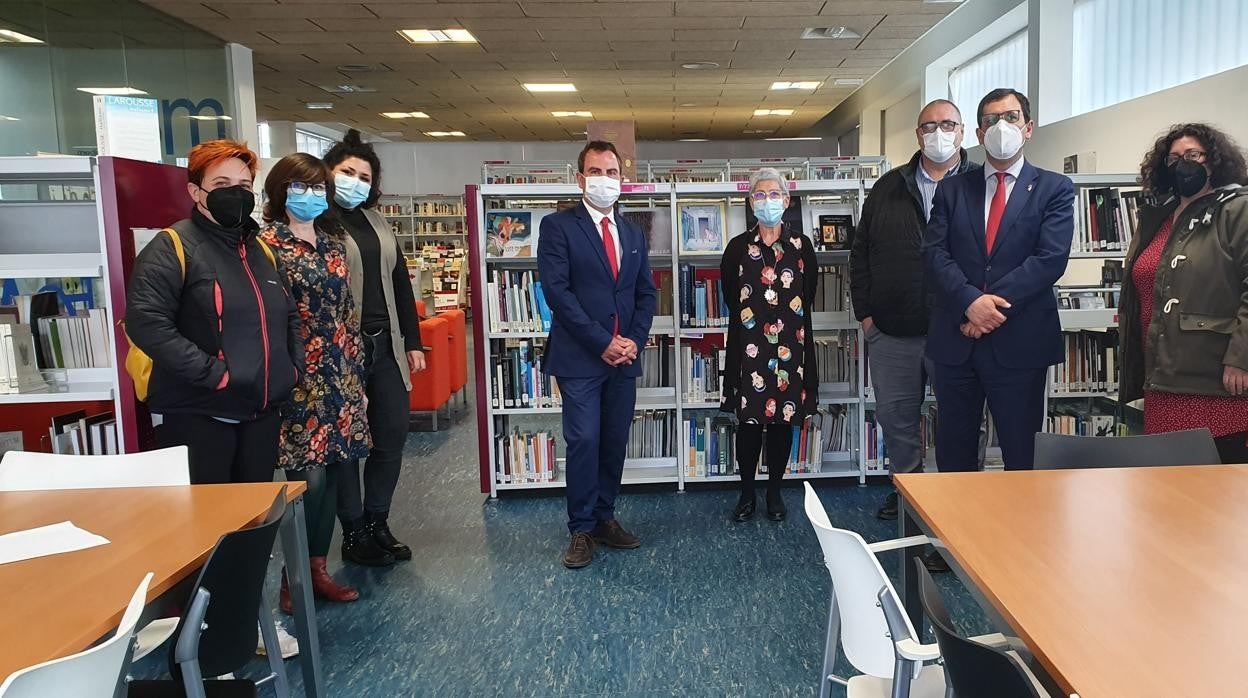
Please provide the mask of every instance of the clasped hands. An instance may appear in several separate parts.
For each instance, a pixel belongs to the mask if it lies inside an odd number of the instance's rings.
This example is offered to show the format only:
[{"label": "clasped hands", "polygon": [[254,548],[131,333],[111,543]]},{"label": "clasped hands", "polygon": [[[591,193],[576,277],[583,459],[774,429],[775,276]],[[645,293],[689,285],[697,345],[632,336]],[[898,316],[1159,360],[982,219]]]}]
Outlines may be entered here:
[{"label": "clasped hands", "polygon": [[967,319],[959,328],[963,335],[969,338],[978,339],[1000,327],[1007,319],[998,308],[1012,308],[1010,303],[1000,296],[985,293],[979,297],[968,306],[964,314]]},{"label": "clasped hands", "polygon": [[638,357],[638,349],[636,343],[630,339],[616,335],[601,356],[604,362],[612,366],[618,366],[632,363]]}]

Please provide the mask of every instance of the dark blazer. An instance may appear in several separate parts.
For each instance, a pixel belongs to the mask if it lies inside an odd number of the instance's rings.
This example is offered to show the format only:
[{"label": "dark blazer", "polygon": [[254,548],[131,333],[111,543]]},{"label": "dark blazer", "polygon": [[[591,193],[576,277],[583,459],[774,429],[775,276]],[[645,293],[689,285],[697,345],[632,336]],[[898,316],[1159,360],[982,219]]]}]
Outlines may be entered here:
[{"label": "dark blazer", "polygon": [[[600,232],[595,226],[585,204],[581,202],[571,209],[546,216],[541,220],[537,256],[539,277],[544,295],[553,315],[544,364],[549,374],[559,377],[591,377],[605,374],[613,369],[600,358],[612,340],[617,317],[620,335],[635,342],[639,349],[646,345],[656,305],[656,291],[648,259],[646,240],[637,228],[618,214],[614,214],[620,241],[618,278],[612,278]],[[619,367],[628,377],[641,376],[642,366],[640,356],[632,364]]]},{"label": "dark blazer", "polygon": [[975,341],[962,335],[959,327],[965,320],[965,309],[984,292],[1004,297],[1013,307],[1001,310],[1008,320],[999,328],[978,341],[988,343],[1000,365],[1012,368],[1041,368],[1064,360],[1057,304],[1052,287],[1066,270],[1073,234],[1073,183],[1062,174],[1043,170],[1025,162],[1010,195],[991,255],[985,251],[985,207],[986,185],[982,166],[940,182],[923,242],[923,255],[934,304],[929,326],[926,353],[936,363],[958,365],[968,361]]}]

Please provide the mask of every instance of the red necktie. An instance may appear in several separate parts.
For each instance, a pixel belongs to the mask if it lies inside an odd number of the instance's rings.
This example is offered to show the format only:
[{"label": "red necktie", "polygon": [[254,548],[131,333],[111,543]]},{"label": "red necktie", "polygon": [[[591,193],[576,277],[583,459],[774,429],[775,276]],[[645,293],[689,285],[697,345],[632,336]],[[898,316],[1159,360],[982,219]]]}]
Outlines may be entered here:
[{"label": "red necktie", "polygon": [[607,260],[613,276],[613,278],[618,278],[618,267],[617,256],[613,239],[611,235],[608,218],[604,217],[601,221],[603,243]]},{"label": "red necktie", "polygon": [[997,186],[990,207],[986,225],[986,250],[991,254],[1003,216],[1007,200],[1006,172],[996,172]]}]

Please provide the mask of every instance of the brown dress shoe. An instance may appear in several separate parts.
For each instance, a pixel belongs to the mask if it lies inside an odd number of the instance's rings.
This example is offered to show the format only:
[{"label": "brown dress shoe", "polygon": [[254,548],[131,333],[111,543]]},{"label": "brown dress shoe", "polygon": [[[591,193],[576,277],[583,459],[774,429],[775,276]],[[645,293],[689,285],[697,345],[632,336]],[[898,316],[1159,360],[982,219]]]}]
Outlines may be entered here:
[{"label": "brown dress shoe", "polygon": [[311,557],[310,561],[311,575],[311,585],[315,597],[333,602],[351,602],[359,599],[359,593],[355,588],[348,585],[340,585],[330,576],[327,570],[325,557]]},{"label": "brown dress shoe", "polygon": [[640,539],[624,530],[617,520],[611,520],[598,523],[593,535],[595,541],[615,549],[634,549],[641,546]]},{"label": "brown dress shoe", "polygon": [[587,566],[593,561],[594,541],[590,534],[583,532],[572,533],[571,541],[563,559],[563,564],[570,569],[579,569]]}]

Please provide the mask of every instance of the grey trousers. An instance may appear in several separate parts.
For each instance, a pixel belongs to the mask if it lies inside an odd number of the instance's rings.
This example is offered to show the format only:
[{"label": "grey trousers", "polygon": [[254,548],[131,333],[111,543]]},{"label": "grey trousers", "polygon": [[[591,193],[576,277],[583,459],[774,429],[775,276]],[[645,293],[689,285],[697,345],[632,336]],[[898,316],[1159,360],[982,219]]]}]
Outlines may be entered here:
[{"label": "grey trousers", "polygon": [[921,417],[926,385],[932,370],[931,362],[924,355],[925,337],[900,337],[888,335],[873,326],[865,335],[868,345],[869,368],[876,399],[876,415],[881,427],[891,470],[895,474],[922,471],[924,454],[922,450]]}]

